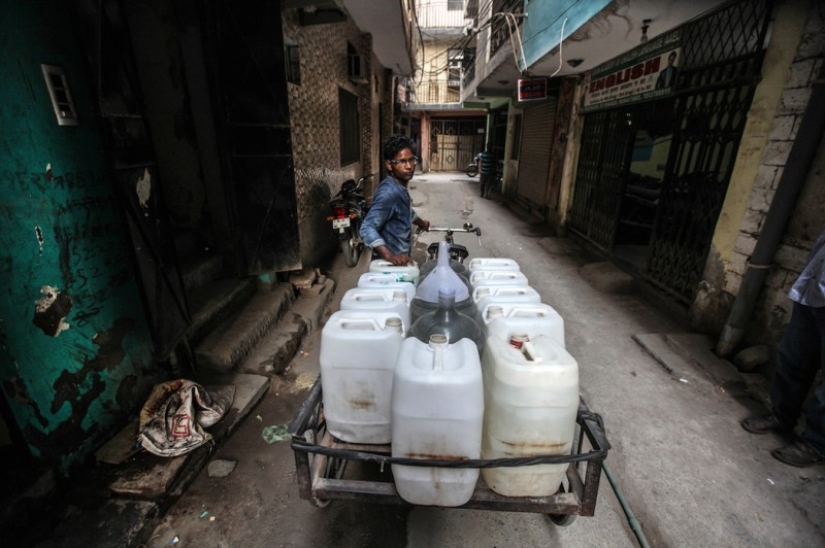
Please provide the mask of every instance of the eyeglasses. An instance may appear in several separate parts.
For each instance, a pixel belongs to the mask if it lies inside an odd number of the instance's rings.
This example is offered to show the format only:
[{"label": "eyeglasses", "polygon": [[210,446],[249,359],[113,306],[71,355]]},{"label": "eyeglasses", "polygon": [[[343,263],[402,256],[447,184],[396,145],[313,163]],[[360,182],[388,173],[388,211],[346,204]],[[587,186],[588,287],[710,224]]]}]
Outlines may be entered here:
[{"label": "eyeglasses", "polygon": [[389,161],[392,165],[396,165],[400,164],[405,165],[415,165],[419,162],[419,158],[413,156],[413,157],[407,159],[389,160]]}]

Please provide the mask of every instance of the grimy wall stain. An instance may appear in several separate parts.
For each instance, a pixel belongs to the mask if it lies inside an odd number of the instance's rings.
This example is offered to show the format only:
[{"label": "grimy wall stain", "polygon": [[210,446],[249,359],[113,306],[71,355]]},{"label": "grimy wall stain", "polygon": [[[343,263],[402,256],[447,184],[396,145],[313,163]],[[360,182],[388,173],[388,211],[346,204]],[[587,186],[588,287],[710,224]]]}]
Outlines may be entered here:
[{"label": "grimy wall stain", "polygon": [[[152,348],[121,218],[114,201],[76,37],[70,23],[73,19],[71,3],[54,0],[32,3],[25,0],[7,0],[3,11],[14,16],[0,17],[0,70],[4,76],[0,96],[0,262],[0,343],[0,386],[31,453],[51,463],[67,466],[95,449],[120,426],[126,415],[136,410],[158,377],[152,362]],[[78,126],[58,126],[41,71],[41,62],[64,67],[80,122]]]}]

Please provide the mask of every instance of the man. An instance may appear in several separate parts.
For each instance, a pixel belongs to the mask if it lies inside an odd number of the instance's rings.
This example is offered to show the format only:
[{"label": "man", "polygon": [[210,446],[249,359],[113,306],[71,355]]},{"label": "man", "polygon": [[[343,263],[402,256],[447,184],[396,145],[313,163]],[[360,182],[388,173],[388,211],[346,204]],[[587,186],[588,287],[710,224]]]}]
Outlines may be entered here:
[{"label": "man", "polygon": [[[779,347],[778,362],[770,392],[772,413],[766,416],[751,417],[742,421],[743,428],[753,433],[762,434],[774,431],[791,435],[802,412],[802,405],[815,380],[818,369],[825,376],[825,353],[822,345],[825,340],[825,230],[814,245],[806,265],[791,289],[788,296],[794,302],[791,318]],[[796,436],[791,444],[771,451],[772,456],[784,463],[801,467],[808,466],[825,461],[825,382],[820,382],[814,390],[806,414],[805,428],[800,436]]]},{"label": "man", "polygon": [[495,183],[495,176],[496,160],[493,151],[492,143],[488,141],[485,151],[481,152],[477,157],[477,161],[480,173],[481,191],[482,198],[489,198],[490,193]]},{"label": "man", "polygon": [[384,144],[383,155],[388,175],[375,190],[372,203],[360,229],[361,238],[375,255],[397,266],[402,266],[412,263],[411,255],[412,247],[412,224],[426,231],[430,225],[429,221],[420,218],[413,209],[411,199],[407,187],[413,176],[418,159],[415,155],[413,142],[405,135],[391,135]]},{"label": "man", "polygon": [[667,67],[660,71],[655,85],[655,89],[665,89],[671,87],[674,83],[677,70],[675,63],[677,56],[676,51],[672,51],[668,56]]}]

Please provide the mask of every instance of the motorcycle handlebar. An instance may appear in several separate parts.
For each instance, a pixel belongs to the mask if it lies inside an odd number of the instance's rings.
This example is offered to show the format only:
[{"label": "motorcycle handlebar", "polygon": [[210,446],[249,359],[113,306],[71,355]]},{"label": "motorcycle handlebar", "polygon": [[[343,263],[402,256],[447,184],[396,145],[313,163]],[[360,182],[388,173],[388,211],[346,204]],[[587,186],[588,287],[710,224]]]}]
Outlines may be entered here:
[{"label": "motorcycle handlebar", "polygon": [[[436,227],[430,227],[428,232],[451,232],[453,233],[458,232],[469,233],[473,233],[480,237],[481,235],[481,231],[479,227],[469,228],[464,227],[460,228]],[[420,227],[416,227],[416,234],[419,235],[425,231]]]}]

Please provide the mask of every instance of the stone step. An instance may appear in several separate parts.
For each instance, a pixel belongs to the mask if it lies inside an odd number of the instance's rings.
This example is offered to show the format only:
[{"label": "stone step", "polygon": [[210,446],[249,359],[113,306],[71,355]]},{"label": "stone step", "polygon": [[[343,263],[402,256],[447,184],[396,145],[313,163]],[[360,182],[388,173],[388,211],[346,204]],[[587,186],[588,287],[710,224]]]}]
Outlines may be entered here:
[{"label": "stone step", "polygon": [[259,341],[270,332],[273,327],[291,306],[296,298],[292,284],[282,283],[272,286],[271,291],[260,291],[239,311],[209,333],[196,347],[195,353],[198,369],[230,374],[238,363],[245,359]]},{"label": "stone step", "polygon": [[187,331],[190,344],[197,345],[213,329],[228,318],[247,303],[255,293],[257,285],[255,280],[251,278],[215,280],[189,294],[189,304],[192,311],[192,323]]},{"label": "stone step", "polygon": [[301,292],[291,309],[265,337],[258,343],[254,349],[236,368],[240,372],[271,376],[282,373],[292,360],[307,335],[319,327],[326,306],[329,302],[334,290],[334,282],[330,279],[326,279],[323,284],[317,284]]}]

